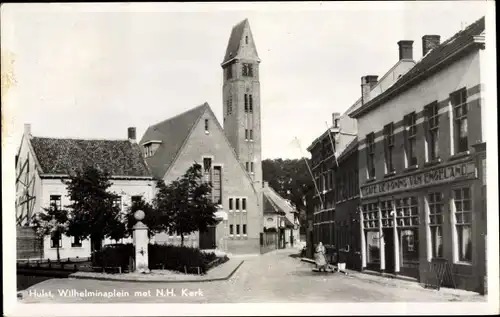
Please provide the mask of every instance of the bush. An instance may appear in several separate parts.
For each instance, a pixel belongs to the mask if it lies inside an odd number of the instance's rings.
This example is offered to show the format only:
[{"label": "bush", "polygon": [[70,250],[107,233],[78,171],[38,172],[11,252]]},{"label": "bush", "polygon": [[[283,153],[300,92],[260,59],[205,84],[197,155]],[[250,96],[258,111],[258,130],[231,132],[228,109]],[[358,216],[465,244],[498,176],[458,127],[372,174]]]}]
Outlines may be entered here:
[{"label": "bush", "polygon": [[206,273],[211,266],[210,264],[218,258],[214,253],[205,253],[196,248],[181,246],[168,245],[150,244],[149,247],[149,267],[153,269],[163,268],[161,269],[173,270],[181,272],[194,273],[198,272],[197,267],[199,267],[202,273]]},{"label": "bush", "polygon": [[130,258],[134,256],[134,245],[130,243],[128,244],[118,244],[106,245],[100,250],[94,252],[92,260],[92,265],[99,267],[120,267],[124,271],[128,270]]},{"label": "bush", "polygon": [[[205,273],[214,266],[227,261],[228,257],[218,258],[213,252],[209,253],[203,252],[196,248],[170,245],[148,244],[149,258],[149,269],[164,269],[178,271],[184,273],[186,268],[187,273],[194,274],[198,273],[199,266],[201,273]],[[128,244],[121,244],[105,245],[102,250],[94,252],[92,265],[98,267],[121,267],[123,273],[128,270],[130,258],[134,256],[134,245],[130,243]]]}]

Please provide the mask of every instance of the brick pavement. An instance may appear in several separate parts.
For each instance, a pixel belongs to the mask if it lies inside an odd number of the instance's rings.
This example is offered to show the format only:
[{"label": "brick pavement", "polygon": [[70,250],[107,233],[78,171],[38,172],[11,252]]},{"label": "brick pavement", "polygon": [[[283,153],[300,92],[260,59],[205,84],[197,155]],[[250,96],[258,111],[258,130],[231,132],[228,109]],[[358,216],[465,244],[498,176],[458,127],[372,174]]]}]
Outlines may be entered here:
[{"label": "brick pavement", "polygon": [[[369,283],[376,283],[380,285],[389,286],[399,288],[413,289],[434,292],[436,292],[453,296],[460,296],[470,298],[476,301],[480,301],[485,300],[485,297],[477,293],[464,290],[460,289],[456,289],[441,287],[439,291],[437,290],[425,289],[423,284],[419,283],[417,280],[400,278],[396,278],[388,276],[383,276],[378,274],[374,272],[370,273],[365,273],[357,271],[351,270],[346,270],[350,276],[356,278],[361,279]],[[313,264],[315,261],[307,258],[301,258],[301,261]]]},{"label": "brick pavement", "polygon": [[[335,273],[313,273],[311,265],[289,256],[297,251],[280,250],[262,256],[245,258],[242,265],[229,280],[204,283],[151,283],[64,279],[56,279],[48,280],[33,286],[26,291],[32,291],[32,296],[26,296],[21,302],[28,303],[40,302],[45,303],[125,303],[129,302],[138,303],[275,303],[362,302],[436,302],[463,301],[478,301],[485,297],[448,294],[432,290],[401,287],[371,282],[361,278]],[[70,295],[68,291],[66,297],[57,294],[63,290],[82,292],[89,291],[114,292],[114,297]],[[52,292],[53,297],[40,297],[34,296],[35,289],[39,294]]]}]

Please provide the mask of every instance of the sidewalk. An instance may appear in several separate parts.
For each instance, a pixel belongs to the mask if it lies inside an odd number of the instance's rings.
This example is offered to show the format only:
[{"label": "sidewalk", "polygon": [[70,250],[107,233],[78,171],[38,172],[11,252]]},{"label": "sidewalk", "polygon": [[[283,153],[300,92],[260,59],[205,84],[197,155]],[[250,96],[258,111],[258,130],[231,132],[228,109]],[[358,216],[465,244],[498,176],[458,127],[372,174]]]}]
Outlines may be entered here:
[{"label": "sidewalk", "polygon": [[69,278],[80,279],[86,279],[107,280],[116,281],[139,282],[166,282],[175,283],[198,282],[208,282],[213,281],[226,280],[230,278],[244,262],[243,260],[231,259],[229,261],[208,271],[206,275],[189,275],[173,271],[165,270],[152,270],[150,274],[145,274],[133,272],[134,273],[113,274],[90,272],[77,272],[69,276]]},{"label": "sidewalk", "polygon": [[[416,279],[408,278],[403,276],[399,277],[392,276],[388,275],[382,275],[377,272],[369,271],[361,272],[347,269],[348,277],[355,278],[378,284],[402,288],[408,288],[420,290],[425,291],[432,291],[432,289],[423,288],[423,284],[419,283]],[[460,289],[455,289],[451,288],[441,287],[439,291],[437,290],[433,290],[439,293],[444,294],[458,296],[463,296],[468,297],[475,298],[486,301],[486,297],[474,292],[464,290]],[[307,258],[301,258],[301,261],[310,263],[315,264],[314,260]]]}]

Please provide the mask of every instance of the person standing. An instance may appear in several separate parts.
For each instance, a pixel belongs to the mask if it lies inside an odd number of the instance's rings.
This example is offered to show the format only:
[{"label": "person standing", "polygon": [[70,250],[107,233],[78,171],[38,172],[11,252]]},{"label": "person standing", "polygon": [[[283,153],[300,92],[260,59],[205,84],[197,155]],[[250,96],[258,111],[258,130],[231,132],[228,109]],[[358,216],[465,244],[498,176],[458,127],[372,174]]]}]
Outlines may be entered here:
[{"label": "person standing", "polygon": [[326,272],[327,262],[326,263],[325,252],[326,252],[325,248],[322,243],[323,242],[319,242],[317,248],[316,246],[315,255],[315,261],[317,269],[321,272],[322,270],[325,272]]}]

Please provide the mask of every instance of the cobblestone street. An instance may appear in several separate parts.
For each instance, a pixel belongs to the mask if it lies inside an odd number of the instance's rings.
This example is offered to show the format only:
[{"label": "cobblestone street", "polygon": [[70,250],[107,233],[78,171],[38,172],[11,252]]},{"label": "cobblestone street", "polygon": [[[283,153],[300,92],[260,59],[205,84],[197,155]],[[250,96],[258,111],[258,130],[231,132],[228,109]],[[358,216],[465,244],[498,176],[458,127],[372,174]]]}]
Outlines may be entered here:
[{"label": "cobblestone street", "polygon": [[[433,302],[462,301],[484,301],[484,297],[468,292],[453,294],[446,292],[423,289],[417,285],[411,286],[395,283],[385,284],[374,279],[364,279],[360,273],[351,275],[315,273],[311,271],[313,265],[303,262],[296,258],[289,257],[294,251],[285,250],[257,257],[248,257],[240,268],[229,280],[213,282],[193,283],[151,283],[106,281],[75,279],[53,279],[44,281],[31,287],[25,291],[23,303],[121,303],[129,302],[156,303],[239,303],[328,302]],[[118,296],[109,297],[97,296],[81,296],[69,294],[73,290],[80,292],[115,292]],[[67,296],[60,296],[59,291],[68,290]],[[33,296],[34,291],[43,296]],[[45,296],[50,292],[53,297]]]}]

